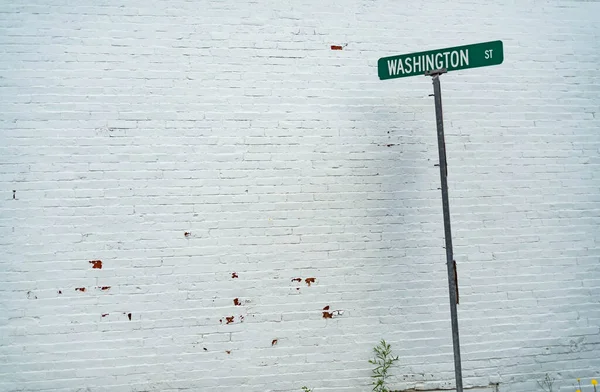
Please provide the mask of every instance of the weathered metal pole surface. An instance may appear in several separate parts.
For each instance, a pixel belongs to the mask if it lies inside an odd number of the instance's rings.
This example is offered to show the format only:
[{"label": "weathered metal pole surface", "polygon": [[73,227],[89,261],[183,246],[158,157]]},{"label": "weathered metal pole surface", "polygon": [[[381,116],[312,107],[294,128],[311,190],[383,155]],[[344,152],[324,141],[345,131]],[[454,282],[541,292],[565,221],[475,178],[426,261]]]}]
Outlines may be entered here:
[{"label": "weathered metal pole surface", "polygon": [[456,392],[463,392],[461,361],[458,324],[457,307],[457,285],[453,255],[448,189],[447,178],[447,165],[445,144],[442,107],[441,90],[439,76],[447,71],[444,69],[429,72],[432,77],[434,94],[437,130],[442,199],[444,224],[446,252],[451,318],[455,372],[456,388]]}]

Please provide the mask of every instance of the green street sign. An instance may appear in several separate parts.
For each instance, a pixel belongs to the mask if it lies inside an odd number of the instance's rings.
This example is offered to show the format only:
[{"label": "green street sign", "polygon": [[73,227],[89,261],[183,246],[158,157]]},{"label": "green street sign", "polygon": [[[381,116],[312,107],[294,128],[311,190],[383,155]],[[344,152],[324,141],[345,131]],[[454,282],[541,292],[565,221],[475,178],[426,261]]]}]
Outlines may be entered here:
[{"label": "green street sign", "polygon": [[449,71],[502,64],[504,58],[502,41],[492,41],[488,42],[415,53],[381,58],[378,61],[378,74],[380,80],[392,79],[397,78],[420,75],[425,75],[426,72],[444,68]]}]

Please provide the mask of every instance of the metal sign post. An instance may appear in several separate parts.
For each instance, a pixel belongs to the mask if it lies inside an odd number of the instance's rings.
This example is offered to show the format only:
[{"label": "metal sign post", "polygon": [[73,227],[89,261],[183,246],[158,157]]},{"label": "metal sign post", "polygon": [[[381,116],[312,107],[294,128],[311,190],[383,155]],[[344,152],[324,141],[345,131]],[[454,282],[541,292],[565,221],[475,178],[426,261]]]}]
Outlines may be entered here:
[{"label": "metal sign post", "polygon": [[381,58],[378,61],[378,75],[380,80],[392,79],[420,75],[432,76],[434,95],[438,142],[439,159],[446,253],[450,303],[456,386],[456,392],[463,392],[463,390],[457,309],[458,299],[458,290],[456,264],[453,258],[453,254],[447,180],[447,165],[443,121],[441,91],[439,76],[447,72],[502,64],[504,57],[503,44],[501,40],[428,51],[412,53]]},{"label": "metal sign post", "polygon": [[463,392],[461,361],[457,312],[458,294],[456,275],[456,266],[453,257],[453,250],[451,232],[451,224],[449,206],[449,200],[447,178],[447,164],[444,131],[442,106],[441,89],[439,78],[441,74],[446,73],[446,69],[440,69],[426,73],[427,76],[432,76],[434,95],[437,132],[439,160],[443,213],[448,278],[453,345],[456,387],[456,392]]}]

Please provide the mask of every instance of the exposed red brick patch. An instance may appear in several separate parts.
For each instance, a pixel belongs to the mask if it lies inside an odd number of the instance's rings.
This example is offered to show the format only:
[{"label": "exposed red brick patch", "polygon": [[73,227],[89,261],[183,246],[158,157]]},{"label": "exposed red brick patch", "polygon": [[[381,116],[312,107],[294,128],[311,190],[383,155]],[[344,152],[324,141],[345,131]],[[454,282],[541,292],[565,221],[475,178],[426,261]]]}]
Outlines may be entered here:
[{"label": "exposed red brick patch", "polygon": [[278,343],[278,339],[273,339],[272,342],[272,346],[276,345]]},{"label": "exposed red brick patch", "polygon": [[185,232],[184,235],[187,239],[188,238],[191,236],[191,232]]},{"label": "exposed red brick patch", "polygon": [[129,320],[131,321],[132,317],[132,313],[128,313],[127,315]]},{"label": "exposed red brick patch", "polygon": [[81,287],[79,288],[75,288],[76,291],[85,292],[86,290],[86,288],[85,287]]},{"label": "exposed red brick patch", "polygon": [[225,351],[227,354],[231,354],[231,350],[227,350]]},{"label": "exposed red brick patch", "polygon": [[109,315],[109,313],[105,313],[101,315],[103,318]]},{"label": "exposed red brick patch", "polygon": [[102,269],[102,261],[100,260],[90,260],[89,263],[91,263],[93,269]]},{"label": "exposed red brick patch", "polygon": [[313,277],[309,278],[306,278],[305,281],[308,286],[310,286],[312,285],[310,284],[315,282],[315,278]]},{"label": "exposed red brick patch", "polygon": [[238,278],[238,274],[235,272],[233,272],[232,275],[232,280],[234,278]]},{"label": "exposed red brick patch", "polygon": [[112,287],[110,286],[100,286],[96,288],[103,290],[104,291],[111,289],[110,288]]},{"label": "exposed red brick patch", "polygon": [[322,316],[324,319],[328,319],[333,317],[333,313],[329,312],[330,306],[325,306],[323,309]]},{"label": "exposed red brick patch", "polygon": [[235,298],[233,301],[234,305],[236,306],[240,306],[241,304],[241,303],[238,298]]},{"label": "exposed red brick patch", "polygon": [[343,48],[342,46],[338,45],[331,45],[331,50],[342,50]]},{"label": "exposed red brick patch", "polygon": [[58,290],[58,294],[62,294],[62,290]]},{"label": "exposed red brick patch", "polygon": [[234,316],[227,316],[226,318],[225,316],[226,322],[226,324],[229,324],[234,322]]},{"label": "exposed red brick patch", "polygon": [[302,278],[294,278],[290,280],[293,282],[301,282],[302,280]]}]

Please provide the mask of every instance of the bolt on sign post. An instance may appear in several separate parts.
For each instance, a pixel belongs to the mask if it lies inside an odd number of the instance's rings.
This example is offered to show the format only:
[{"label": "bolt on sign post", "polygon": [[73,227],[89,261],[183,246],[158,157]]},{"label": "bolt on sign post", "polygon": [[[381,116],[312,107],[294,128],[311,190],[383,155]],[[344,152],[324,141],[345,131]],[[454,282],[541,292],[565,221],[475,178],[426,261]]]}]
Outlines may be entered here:
[{"label": "bolt on sign post", "polygon": [[456,391],[463,392],[459,336],[457,311],[458,295],[456,265],[453,257],[447,176],[447,167],[443,120],[440,79],[440,75],[452,71],[502,64],[504,57],[502,40],[489,42],[414,53],[381,58],[378,62],[378,77],[382,80],[421,75],[431,76],[433,83],[438,145],[442,200],[449,292],[452,332],[454,356]]}]

